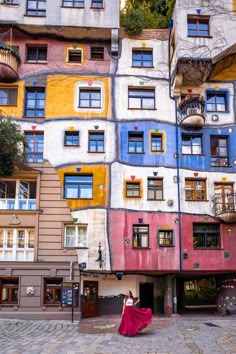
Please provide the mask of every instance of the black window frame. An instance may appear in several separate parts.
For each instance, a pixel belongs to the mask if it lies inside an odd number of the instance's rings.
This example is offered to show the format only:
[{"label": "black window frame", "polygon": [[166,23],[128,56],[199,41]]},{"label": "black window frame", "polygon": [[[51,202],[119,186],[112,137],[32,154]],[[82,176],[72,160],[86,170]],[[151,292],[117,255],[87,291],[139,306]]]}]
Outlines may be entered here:
[{"label": "black window frame", "polygon": [[[132,248],[135,249],[149,249],[149,225],[144,224],[140,225],[140,224],[138,225],[133,225],[132,234]],[[142,239],[146,234],[147,240],[147,245],[143,246],[142,245]]]},{"label": "black window frame", "polygon": [[91,0],[91,8],[96,9],[103,9],[104,7],[104,0]]},{"label": "black window frame", "polygon": [[[46,15],[46,10],[47,0],[27,0],[26,10],[26,14],[29,16],[45,17]],[[28,6],[29,2],[35,2],[36,6],[36,8],[29,8]],[[45,9],[40,9],[39,4],[40,3],[45,3]]]},{"label": "black window frame", "polygon": [[126,198],[141,198],[141,185],[140,181],[126,181],[125,184],[125,188]]},{"label": "black window frame", "polygon": [[[193,223],[193,248],[194,250],[201,249],[221,249],[221,245],[220,224],[216,223]],[[217,244],[217,246],[213,246],[209,245],[209,243],[212,237],[215,237],[215,244]],[[196,238],[201,238],[199,243],[198,239],[198,243],[203,245],[197,246],[196,247],[197,242]],[[210,230],[210,227],[212,227],[212,230]],[[203,228],[201,231],[201,227]]]},{"label": "black window frame", "polygon": [[[152,68],[153,66],[153,50],[151,49],[133,48],[132,51],[132,67],[139,68]],[[151,60],[145,58],[145,55],[151,55]],[[134,58],[136,54],[140,56],[140,60]],[[140,62],[140,65],[136,64],[138,63],[135,64],[135,62]],[[145,64],[149,64],[150,65],[145,65]]]},{"label": "black window frame", "polygon": [[67,63],[72,64],[82,64],[83,60],[83,53],[82,49],[78,48],[72,49],[74,48],[68,48],[67,53]]},{"label": "black window frame", "polygon": [[[95,153],[104,153],[105,151],[105,135],[104,131],[89,131],[88,134],[88,152]],[[100,150],[100,144],[102,141],[102,150]],[[92,149],[92,146],[95,146],[95,150]],[[92,145],[92,143],[94,144],[96,145]]]},{"label": "black window frame", "polygon": [[[147,180],[147,200],[154,201],[160,200],[158,201],[164,200],[164,189],[163,178],[155,177],[148,177]],[[154,181],[161,182],[161,184],[160,185],[153,183],[155,184],[151,184],[150,181]],[[152,199],[149,195],[150,192],[153,192],[154,196]],[[159,199],[158,196],[159,192],[161,195],[161,197]]]},{"label": "black window frame", "polygon": [[[46,45],[39,45],[41,46],[33,45],[27,45],[26,48],[26,62],[29,63],[47,63],[48,46]],[[41,60],[40,56],[44,56],[43,60],[42,58]],[[34,57],[35,58],[30,58],[30,56]],[[29,53],[29,51],[32,51],[32,53]]]},{"label": "black window frame", "polygon": [[[45,111],[46,95],[45,88],[43,87],[27,87],[25,91],[25,106],[24,115],[25,117],[44,118],[45,116]],[[28,101],[31,101],[29,100],[35,101],[34,107],[32,108],[27,108]],[[38,103],[42,100],[44,103],[44,107],[42,108],[38,107]],[[30,98],[29,95],[33,93],[35,96],[35,98]],[[44,98],[37,97],[42,93],[44,94]],[[35,114],[32,115],[27,113],[27,111],[31,111]],[[37,114],[40,113],[39,115]]]},{"label": "black window frame", "polygon": [[1,99],[5,100],[5,97],[1,98],[0,99],[0,106],[17,106],[17,105],[18,87],[0,87],[0,91],[6,92],[5,93],[7,97],[7,101],[6,104],[1,104]]},{"label": "black window frame", "polygon": [[[94,181],[93,174],[78,174],[76,175],[70,174],[64,176],[64,198],[66,199],[70,199],[89,200],[93,199],[93,185]],[[69,186],[74,186],[74,190],[76,190],[76,195],[71,196],[67,196],[69,190]],[[91,197],[84,197],[82,193],[85,191],[85,193],[89,190],[91,193]],[[88,189],[84,189],[85,186],[89,187]],[[72,178],[72,181],[69,181],[69,178]]]},{"label": "black window frame", "polygon": [[2,3],[2,4],[13,5],[19,5],[19,0],[3,0]]},{"label": "black window frame", "polygon": [[81,146],[80,145],[80,136],[79,131],[78,131],[72,130],[74,131],[65,131],[64,134],[64,146],[69,147]]},{"label": "black window frame", "polygon": [[[210,153],[211,163],[211,167],[228,167],[229,165],[229,137],[224,135],[220,135],[214,136],[216,135],[211,135],[210,138]],[[219,142],[220,140],[225,141],[225,146],[221,145],[219,145]],[[214,143],[214,141],[218,141],[218,144]],[[217,149],[219,149],[219,153],[217,153]],[[226,153],[224,154],[223,152],[225,149]],[[222,148],[222,153],[221,151]]]},{"label": "black window frame", "polygon": [[[155,89],[156,88],[135,88],[129,87],[128,90],[128,109],[147,110],[155,110],[156,108]],[[131,101],[132,99],[137,100],[139,100],[139,104],[138,106],[134,105],[132,107]],[[152,102],[152,106],[151,107],[147,107],[145,104],[145,100],[148,102]]]},{"label": "black window frame", "polygon": [[158,246],[162,248],[163,247],[173,247],[175,246],[174,241],[174,230],[172,229],[159,229],[158,232]]},{"label": "black window frame", "polygon": [[[128,154],[143,154],[144,152],[144,132],[137,131],[139,132],[134,131],[130,131],[129,133],[128,131]],[[139,151],[140,150],[142,151]]]},{"label": "black window frame", "polygon": [[[203,153],[203,142],[202,135],[200,134],[187,134],[183,133],[182,136],[181,147],[181,151],[182,155],[202,155]],[[194,147],[200,147],[201,152],[194,153]],[[196,139],[200,139],[200,144],[195,144],[194,141]],[[191,153],[184,151],[184,147],[185,148],[191,151]],[[185,141],[189,142],[188,144],[183,142]]]},{"label": "black window frame", "polygon": [[[187,36],[190,37],[195,37],[206,38],[210,37],[210,17],[208,16],[204,16],[198,15],[200,16],[192,15],[188,15],[187,18]],[[203,25],[207,25],[207,29],[206,30],[200,27]],[[190,26],[191,24],[192,28],[194,26],[191,30]]]},{"label": "black window frame", "polygon": [[91,46],[90,49],[90,59],[93,60],[104,60],[104,49],[106,49],[102,46]]}]

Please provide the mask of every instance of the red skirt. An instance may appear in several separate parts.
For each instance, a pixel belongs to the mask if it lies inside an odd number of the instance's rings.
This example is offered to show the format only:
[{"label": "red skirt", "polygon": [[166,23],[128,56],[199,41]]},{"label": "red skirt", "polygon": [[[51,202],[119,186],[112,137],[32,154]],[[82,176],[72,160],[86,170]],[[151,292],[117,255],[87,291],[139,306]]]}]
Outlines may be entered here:
[{"label": "red skirt", "polygon": [[127,336],[131,336],[136,334],[149,325],[152,321],[152,310],[149,308],[137,308],[133,306],[126,306],[125,309],[118,331],[121,335]]}]

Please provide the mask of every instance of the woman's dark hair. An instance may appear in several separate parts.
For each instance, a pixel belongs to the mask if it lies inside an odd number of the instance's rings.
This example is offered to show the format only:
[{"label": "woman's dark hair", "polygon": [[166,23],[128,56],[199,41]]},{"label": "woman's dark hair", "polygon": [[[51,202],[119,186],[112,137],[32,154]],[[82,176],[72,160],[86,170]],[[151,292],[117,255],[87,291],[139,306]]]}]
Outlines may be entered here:
[{"label": "woman's dark hair", "polygon": [[[132,293],[129,289],[128,291],[130,294],[130,298],[133,299],[134,298]],[[125,301],[128,299],[127,294],[125,297]]]}]

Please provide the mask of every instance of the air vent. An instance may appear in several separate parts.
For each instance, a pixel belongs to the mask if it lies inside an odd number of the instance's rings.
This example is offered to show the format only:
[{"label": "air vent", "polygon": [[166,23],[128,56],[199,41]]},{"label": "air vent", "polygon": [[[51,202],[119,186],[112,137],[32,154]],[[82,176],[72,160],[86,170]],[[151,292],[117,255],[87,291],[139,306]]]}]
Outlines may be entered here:
[{"label": "air vent", "polygon": [[183,254],[183,258],[184,260],[188,260],[189,256],[188,252],[184,252]]},{"label": "air vent", "polygon": [[224,251],[224,259],[229,259],[230,257],[230,252],[228,251]]},{"label": "air vent", "polygon": [[130,239],[129,238],[125,238],[124,240],[124,244],[127,245],[131,244],[130,243]]}]

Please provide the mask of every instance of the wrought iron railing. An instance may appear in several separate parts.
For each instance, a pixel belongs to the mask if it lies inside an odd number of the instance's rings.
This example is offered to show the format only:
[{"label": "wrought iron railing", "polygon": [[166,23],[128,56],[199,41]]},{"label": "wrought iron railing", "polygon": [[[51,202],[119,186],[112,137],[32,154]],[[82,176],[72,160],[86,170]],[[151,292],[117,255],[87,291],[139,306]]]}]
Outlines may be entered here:
[{"label": "wrought iron railing", "polygon": [[181,124],[184,122],[187,123],[188,118],[190,118],[194,116],[200,116],[203,120],[203,124],[205,121],[205,116],[206,118],[205,109],[205,102],[203,96],[199,95],[188,95],[184,97],[184,98],[180,103],[178,107],[178,123]]},{"label": "wrought iron railing", "polygon": [[216,194],[212,199],[212,211],[215,216],[219,216],[228,213],[236,213],[236,193],[228,193],[226,194]]}]

